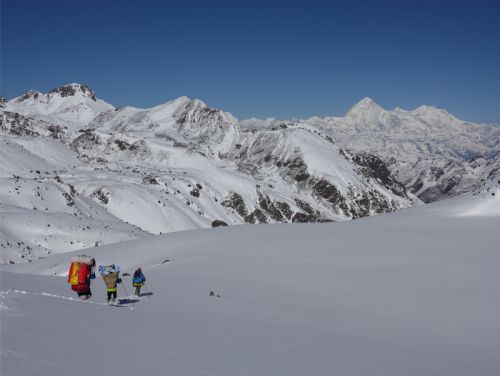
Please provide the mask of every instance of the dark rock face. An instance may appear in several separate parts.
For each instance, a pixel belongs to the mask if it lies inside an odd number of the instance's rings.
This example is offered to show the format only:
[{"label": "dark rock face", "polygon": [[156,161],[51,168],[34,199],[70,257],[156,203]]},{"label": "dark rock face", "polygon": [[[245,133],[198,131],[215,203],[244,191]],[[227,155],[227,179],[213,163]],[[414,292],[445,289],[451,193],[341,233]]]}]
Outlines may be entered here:
[{"label": "dark rock face", "polygon": [[207,107],[196,107],[195,101],[190,101],[186,106],[184,111],[180,114],[177,120],[177,125],[181,128],[190,123],[195,124],[201,126],[205,123],[218,123],[221,125],[225,122],[220,111],[216,109]]},{"label": "dark rock face", "polygon": [[159,185],[159,183],[156,177],[152,176],[144,176],[142,180],[142,184],[153,185]]},{"label": "dark rock face", "polygon": [[280,222],[287,222],[291,221],[293,213],[289,205],[285,202],[273,201],[270,198],[259,193],[258,207],[254,209],[250,214],[240,194],[233,192],[221,203],[224,206],[234,209],[242,218],[247,223],[259,223]]},{"label": "dark rock face", "polygon": [[144,140],[140,140],[133,143],[129,146],[128,150],[133,152],[139,155],[145,156],[150,154],[150,151],[148,147],[146,142]]},{"label": "dark rock face", "polygon": [[108,197],[109,193],[103,191],[101,187],[100,189],[99,189],[93,193],[93,196],[98,198],[98,199],[101,203],[105,205],[108,204],[109,200]]},{"label": "dark rock face", "polygon": [[[296,182],[303,182],[310,178],[310,174],[307,171],[307,166],[301,157],[296,157],[296,158],[282,162],[282,166],[286,168],[289,174],[294,178]],[[280,162],[277,162],[277,166],[280,167]]]},{"label": "dark rock face", "polygon": [[450,196],[454,193],[456,188],[460,182],[460,178],[456,177],[450,177],[440,181],[437,185],[430,187],[419,193],[418,197],[425,203],[430,203],[436,201],[436,197]]},{"label": "dark rock face", "polygon": [[235,127],[235,123],[230,120],[222,111],[202,105],[199,101],[189,101],[182,110],[175,114],[177,131],[181,134],[186,136],[189,144],[177,143],[182,147],[186,147],[191,150],[216,156],[216,155],[221,159],[227,158],[227,153],[214,153],[214,147],[224,140],[228,133]]},{"label": "dark rock face", "polygon": [[416,193],[417,192],[422,188],[424,184],[422,180],[419,177],[410,188],[410,192],[412,193]]},{"label": "dark rock face", "polygon": [[[267,214],[271,219],[277,222],[290,222],[293,213],[288,203],[277,201],[272,201],[268,196],[264,196],[261,194],[259,194],[259,199],[258,203],[263,213]],[[257,218],[257,214],[255,217]]]},{"label": "dark rock face", "polygon": [[130,148],[130,144],[125,141],[116,139],[118,140],[114,140],[114,142],[118,147],[121,151],[122,151],[126,150]]},{"label": "dark rock face", "polygon": [[376,191],[367,191],[369,192],[364,192],[359,196],[355,198],[354,204],[350,209],[351,214],[353,219],[362,217],[370,215],[372,213],[376,213],[378,214],[393,211],[396,206],[396,203],[390,202],[379,193]]},{"label": "dark rock face", "polygon": [[16,102],[22,102],[31,98],[36,99],[40,96],[41,93],[38,92],[33,90],[29,90],[25,92]]},{"label": "dark rock face", "polygon": [[190,192],[190,194],[194,197],[198,197],[196,198],[200,197],[200,192],[198,188],[193,188]]},{"label": "dark rock face", "polygon": [[315,210],[307,203],[299,199],[295,199],[295,202],[297,205],[303,212],[298,212],[293,215],[292,220],[293,223],[305,223],[316,222],[320,221],[321,217],[321,213],[319,211]]},{"label": "dark rock face", "polygon": [[16,112],[4,111],[0,113],[0,131],[19,136],[47,136],[55,139],[60,140],[65,136],[66,132],[65,128],[59,125],[54,125],[41,120],[36,120],[30,117],[22,115]]},{"label": "dark rock face", "polygon": [[454,177],[450,177],[450,178],[443,180],[443,184],[441,186],[441,192],[445,195],[447,195],[458,185],[459,181],[460,180]]},{"label": "dark rock face", "polygon": [[50,90],[48,94],[58,94],[62,97],[67,97],[76,95],[76,94],[78,90],[90,98],[94,101],[96,101],[96,96],[95,92],[86,85],[78,84],[70,84],[72,85],[67,85],[57,88]]},{"label": "dark rock face", "polygon": [[374,155],[366,153],[353,154],[353,161],[361,167],[360,171],[364,176],[371,177],[378,180],[384,186],[389,189],[395,194],[404,197],[406,196],[406,188],[399,182],[393,178],[387,166],[383,163],[381,159]]},{"label": "dark rock face", "polygon": [[6,111],[0,114],[0,130],[14,135],[21,136],[38,136],[39,134],[35,129],[35,120],[25,116],[21,115],[16,112],[12,112]]},{"label": "dark rock face", "polygon": [[213,228],[218,227],[228,226],[228,225],[225,221],[219,220],[214,220],[211,225],[212,225]]},{"label": "dark rock face", "polygon": [[268,223],[267,218],[267,217],[262,210],[257,208],[250,214],[244,218],[245,222],[253,224],[258,223]]},{"label": "dark rock face", "polygon": [[275,146],[281,142],[279,135],[262,132],[251,145],[246,145],[233,154],[238,161],[239,170],[259,178],[262,168],[271,169],[276,169],[285,182],[295,185],[300,192],[309,192],[320,207],[325,207],[324,214],[304,202],[296,203],[302,211],[296,213],[281,203],[273,202],[267,197],[259,196],[257,210],[244,217],[246,221],[252,223],[261,222],[266,218],[266,222],[317,222],[330,221],[331,212],[347,218],[357,218],[377,213],[391,211],[399,207],[399,203],[387,198],[376,190],[370,189],[370,181],[391,190],[395,194],[404,198],[408,198],[405,187],[393,178],[385,164],[378,157],[368,154],[360,154],[356,155],[346,151],[339,151],[354,167],[356,171],[366,178],[367,184],[356,187],[350,187],[341,192],[337,186],[326,178],[312,175],[298,145],[292,152],[282,153],[282,150]]},{"label": "dark rock face", "polygon": [[267,196],[263,196],[259,194],[259,199],[258,203],[262,210],[266,212],[272,219],[279,222],[283,222],[284,221],[284,217],[280,210],[275,206],[271,199]]},{"label": "dark rock face", "polygon": [[276,209],[280,211],[284,218],[286,218],[288,221],[291,220],[293,213],[288,203],[276,201],[275,203],[274,201],[274,207],[275,205]]},{"label": "dark rock face", "polygon": [[431,168],[431,173],[435,178],[436,180],[440,178],[440,177],[444,175],[445,171],[441,168],[440,168],[435,167]]},{"label": "dark rock face", "polygon": [[75,203],[72,196],[68,193],[64,192],[63,195],[66,201],[67,206],[72,207],[76,204]]},{"label": "dark rock face", "polygon": [[70,147],[75,151],[92,149],[93,148],[100,143],[100,139],[98,135],[96,133],[92,132],[86,132],[79,136],[70,143]]},{"label": "dark rock face", "polygon": [[55,139],[61,139],[64,135],[65,134],[64,130],[61,126],[57,125],[51,125],[47,127],[47,129],[50,133],[51,137]]},{"label": "dark rock face", "polygon": [[232,192],[225,200],[221,202],[221,205],[234,209],[242,218],[244,218],[248,215],[248,211],[244,202],[243,198],[238,193],[234,192]]},{"label": "dark rock face", "polygon": [[345,214],[349,214],[349,207],[347,206],[345,198],[336,187],[325,179],[315,179],[310,182],[313,194],[325,200],[331,204],[335,208]]}]

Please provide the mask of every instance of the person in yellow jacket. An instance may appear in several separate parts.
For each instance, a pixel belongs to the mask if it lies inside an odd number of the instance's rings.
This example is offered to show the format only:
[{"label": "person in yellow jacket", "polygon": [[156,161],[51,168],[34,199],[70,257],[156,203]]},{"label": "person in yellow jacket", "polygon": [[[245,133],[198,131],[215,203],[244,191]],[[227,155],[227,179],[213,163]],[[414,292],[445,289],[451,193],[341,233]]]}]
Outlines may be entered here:
[{"label": "person in yellow jacket", "polygon": [[120,270],[121,269],[113,264],[108,266],[100,266],[99,271],[101,275],[106,286],[107,292],[107,299],[108,303],[115,303],[117,296],[117,284],[123,282],[119,276]]}]

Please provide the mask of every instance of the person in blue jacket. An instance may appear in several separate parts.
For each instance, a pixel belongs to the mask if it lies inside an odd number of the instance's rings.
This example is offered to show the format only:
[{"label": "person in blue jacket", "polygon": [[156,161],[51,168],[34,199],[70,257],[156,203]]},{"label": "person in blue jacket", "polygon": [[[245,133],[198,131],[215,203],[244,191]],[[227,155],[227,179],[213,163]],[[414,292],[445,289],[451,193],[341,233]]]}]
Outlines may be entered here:
[{"label": "person in blue jacket", "polygon": [[146,280],[141,268],[139,267],[134,273],[132,281],[133,281],[133,285],[135,288],[135,295],[138,296],[140,295],[140,291]]}]

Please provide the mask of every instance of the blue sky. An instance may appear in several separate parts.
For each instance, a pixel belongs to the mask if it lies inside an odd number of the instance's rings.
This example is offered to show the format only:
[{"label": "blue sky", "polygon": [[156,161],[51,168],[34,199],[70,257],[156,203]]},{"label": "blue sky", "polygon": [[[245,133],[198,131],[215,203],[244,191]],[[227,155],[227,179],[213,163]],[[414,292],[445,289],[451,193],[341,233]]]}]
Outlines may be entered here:
[{"label": "blue sky", "polygon": [[400,107],[410,109],[425,104],[441,107],[466,120],[500,123],[500,1],[494,1],[318,1],[186,1],[36,0],[1,0],[1,26],[0,93],[9,98],[19,95],[27,89],[47,90],[71,82],[86,83],[96,91],[98,96],[115,105],[153,106],[183,95],[203,100],[210,105],[231,112],[240,119],[253,116],[282,118],[337,115],[343,115],[353,103],[368,95],[385,108]]}]

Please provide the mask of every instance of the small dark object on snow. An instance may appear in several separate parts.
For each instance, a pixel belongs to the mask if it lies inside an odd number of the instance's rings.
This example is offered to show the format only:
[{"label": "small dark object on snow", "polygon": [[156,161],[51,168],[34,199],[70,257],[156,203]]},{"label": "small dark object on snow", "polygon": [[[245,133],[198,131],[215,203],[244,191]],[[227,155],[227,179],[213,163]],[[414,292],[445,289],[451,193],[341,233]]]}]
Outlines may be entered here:
[{"label": "small dark object on snow", "polygon": [[128,273],[123,273],[122,276],[129,276],[132,274]]},{"label": "small dark object on snow", "polygon": [[214,297],[212,296],[216,296],[215,295],[214,291],[210,291],[209,296]]},{"label": "small dark object on snow", "polygon": [[164,264],[168,262],[170,262],[170,260],[168,259],[165,260],[161,263]]},{"label": "small dark object on snow", "polygon": [[225,222],[221,220],[214,220],[212,223],[212,227],[216,227],[227,226],[229,225]]}]

